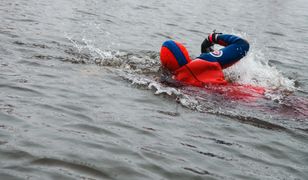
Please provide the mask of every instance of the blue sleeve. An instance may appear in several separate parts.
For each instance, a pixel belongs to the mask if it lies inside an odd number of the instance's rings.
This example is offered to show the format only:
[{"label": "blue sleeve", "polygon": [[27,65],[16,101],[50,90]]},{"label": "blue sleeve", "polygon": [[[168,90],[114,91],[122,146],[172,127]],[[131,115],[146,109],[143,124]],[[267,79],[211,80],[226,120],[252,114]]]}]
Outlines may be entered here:
[{"label": "blue sleeve", "polygon": [[226,68],[232,65],[238,61],[245,56],[249,49],[249,43],[245,40],[241,38],[234,35],[225,34],[221,34],[217,36],[217,44],[219,44],[226,47],[219,50],[216,50],[212,52],[208,53],[203,53],[198,57],[197,58],[212,62],[218,62],[221,66],[222,68]]}]

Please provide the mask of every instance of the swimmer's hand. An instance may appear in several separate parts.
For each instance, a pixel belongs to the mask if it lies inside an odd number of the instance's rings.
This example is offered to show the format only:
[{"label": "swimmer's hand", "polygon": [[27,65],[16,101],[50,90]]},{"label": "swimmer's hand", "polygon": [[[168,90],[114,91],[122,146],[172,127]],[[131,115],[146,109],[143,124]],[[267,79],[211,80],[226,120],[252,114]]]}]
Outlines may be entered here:
[{"label": "swimmer's hand", "polygon": [[201,53],[208,53],[214,51],[214,44],[218,43],[217,42],[217,36],[223,33],[217,33],[216,30],[213,30],[213,33],[209,34],[207,38],[205,38],[205,39],[201,45]]},{"label": "swimmer's hand", "polygon": [[218,42],[217,38],[219,34],[220,35],[224,33],[217,33],[216,30],[213,30],[213,34],[212,32],[208,37],[209,41],[214,44],[217,44]]},{"label": "swimmer's hand", "polygon": [[211,42],[210,41],[208,36],[207,38],[204,38],[206,39],[202,42],[201,47],[201,53],[208,53],[213,51],[213,45],[215,45]]}]

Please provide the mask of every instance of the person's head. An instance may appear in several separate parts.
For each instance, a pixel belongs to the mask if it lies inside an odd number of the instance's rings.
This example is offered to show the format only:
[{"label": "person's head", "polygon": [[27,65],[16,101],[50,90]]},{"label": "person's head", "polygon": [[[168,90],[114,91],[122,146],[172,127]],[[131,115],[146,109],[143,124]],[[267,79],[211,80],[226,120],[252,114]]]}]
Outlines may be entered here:
[{"label": "person's head", "polygon": [[160,59],[162,66],[172,72],[177,70],[179,68],[190,62],[191,60],[188,53],[187,49],[180,43],[176,42],[172,40],[169,40],[164,42],[161,48],[160,55]]}]

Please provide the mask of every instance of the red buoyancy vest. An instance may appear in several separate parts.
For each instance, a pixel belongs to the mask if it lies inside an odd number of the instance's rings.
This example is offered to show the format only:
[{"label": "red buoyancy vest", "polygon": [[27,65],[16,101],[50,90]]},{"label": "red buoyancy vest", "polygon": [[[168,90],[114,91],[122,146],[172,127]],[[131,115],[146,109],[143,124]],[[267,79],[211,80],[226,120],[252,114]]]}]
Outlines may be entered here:
[{"label": "red buoyancy vest", "polygon": [[198,86],[200,87],[205,85],[206,84],[227,84],[227,82],[225,81],[223,72],[221,67],[219,63],[217,62],[209,62],[204,60],[198,59],[196,59],[181,67],[175,71],[174,76],[175,79],[189,85]]}]

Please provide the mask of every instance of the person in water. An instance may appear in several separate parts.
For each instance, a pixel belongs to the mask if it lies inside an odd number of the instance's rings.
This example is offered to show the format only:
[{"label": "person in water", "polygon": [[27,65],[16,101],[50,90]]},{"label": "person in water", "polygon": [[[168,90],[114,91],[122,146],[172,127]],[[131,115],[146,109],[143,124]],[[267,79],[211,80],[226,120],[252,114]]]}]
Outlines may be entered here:
[{"label": "person in water", "polygon": [[[249,43],[245,40],[237,36],[228,34],[216,33],[215,31],[205,39],[201,45],[201,54],[195,60],[191,60],[187,50],[181,43],[171,40],[165,41],[161,48],[160,55],[160,59],[163,69],[167,69],[172,75],[172,79],[180,82],[184,84],[196,86],[203,86],[207,84],[227,84],[222,70],[229,67],[237,62],[246,55],[249,49]],[[219,50],[214,50],[213,48],[214,44],[218,44],[225,47]]]}]

